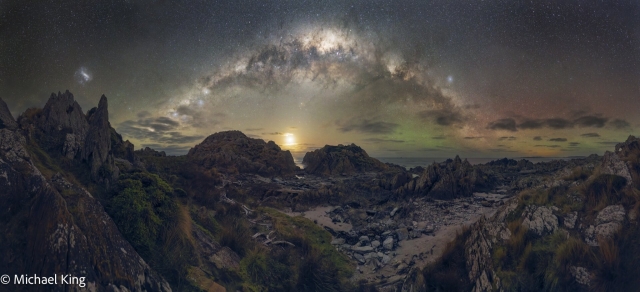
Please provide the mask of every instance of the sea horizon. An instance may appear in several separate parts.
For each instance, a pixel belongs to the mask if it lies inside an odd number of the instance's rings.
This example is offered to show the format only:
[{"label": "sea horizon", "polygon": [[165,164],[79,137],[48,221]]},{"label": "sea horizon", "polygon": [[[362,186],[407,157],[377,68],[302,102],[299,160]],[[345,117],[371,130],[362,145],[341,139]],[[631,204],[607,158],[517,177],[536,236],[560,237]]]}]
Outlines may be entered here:
[{"label": "sea horizon", "polygon": [[[377,157],[371,156],[377,159],[384,163],[390,163],[402,166],[408,169],[420,166],[425,167],[435,162],[438,163],[446,161],[448,159],[453,159],[455,157]],[[587,156],[571,156],[553,157],[531,156],[527,157],[523,156],[521,157],[495,157],[473,158],[469,158],[461,157],[462,160],[466,159],[473,165],[484,164],[493,161],[505,158],[509,159],[518,160],[525,159],[531,161],[532,163],[547,162],[555,160],[568,160],[585,157]],[[294,157],[294,161],[297,166],[304,168],[302,161],[303,157]]]}]

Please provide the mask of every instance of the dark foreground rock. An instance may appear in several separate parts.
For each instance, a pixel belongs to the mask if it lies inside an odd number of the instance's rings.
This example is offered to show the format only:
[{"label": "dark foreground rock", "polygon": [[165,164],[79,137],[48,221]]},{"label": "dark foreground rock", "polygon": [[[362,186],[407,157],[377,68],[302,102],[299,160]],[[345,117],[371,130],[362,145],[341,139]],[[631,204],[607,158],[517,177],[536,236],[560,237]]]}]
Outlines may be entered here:
[{"label": "dark foreground rock", "polygon": [[60,285],[42,285],[2,286],[9,291],[172,291],[168,283],[153,271],[122,236],[113,221],[107,214],[98,200],[82,187],[69,182],[66,178],[59,174],[55,174],[48,178],[33,164],[38,161],[27,152],[27,140],[19,130],[0,129],[0,199],[3,203],[0,209],[0,260],[0,268],[5,274],[18,275],[58,276],[67,275],[84,278],[84,287],[63,285],[61,277],[57,280]]}]

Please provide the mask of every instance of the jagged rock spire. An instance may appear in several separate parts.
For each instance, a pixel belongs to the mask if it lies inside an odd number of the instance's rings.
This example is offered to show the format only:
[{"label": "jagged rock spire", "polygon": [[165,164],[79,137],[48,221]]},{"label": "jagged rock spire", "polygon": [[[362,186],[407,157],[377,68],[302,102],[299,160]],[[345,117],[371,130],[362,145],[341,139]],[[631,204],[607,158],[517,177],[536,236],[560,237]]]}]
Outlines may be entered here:
[{"label": "jagged rock spire", "polygon": [[[84,149],[82,153],[82,159],[90,164],[92,177],[96,180],[106,179],[110,179],[115,169],[113,162],[113,158],[110,154],[111,147],[110,134],[110,125],[108,119],[108,104],[106,96],[102,95],[97,109],[90,111],[90,115],[88,116],[89,130],[85,140]],[[101,168],[107,172],[108,173],[101,173]]]},{"label": "jagged rock spire", "polygon": [[15,120],[11,114],[6,103],[0,98],[0,128],[7,128],[11,130],[15,130],[18,126]]}]

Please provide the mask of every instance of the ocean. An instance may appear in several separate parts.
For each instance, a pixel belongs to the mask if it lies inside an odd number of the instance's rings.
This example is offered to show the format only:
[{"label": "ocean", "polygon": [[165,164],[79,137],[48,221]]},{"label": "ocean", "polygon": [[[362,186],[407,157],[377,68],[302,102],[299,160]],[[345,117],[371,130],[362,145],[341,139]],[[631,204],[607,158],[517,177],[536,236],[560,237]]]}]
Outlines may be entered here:
[{"label": "ocean", "polygon": [[[435,162],[443,162],[449,159],[453,159],[453,157],[447,158],[437,157],[439,158],[429,157],[373,157],[385,163],[391,163],[402,166],[408,169],[418,166],[427,166]],[[512,157],[509,159],[519,160],[526,159],[534,163],[542,162],[546,162],[554,160],[569,160],[581,157]],[[468,161],[472,164],[483,164],[494,160],[503,159],[501,158],[467,158]],[[302,157],[294,157],[294,161],[299,167],[304,168],[302,164]],[[464,161],[465,158],[461,157]]]},{"label": "ocean", "polygon": [[[451,158],[447,158],[419,157],[374,157],[379,160],[386,163],[391,163],[395,164],[400,165],[408,169],[418,166],[427,166],[435,162],[443,162]],[[579,157],[511,157],[510,159],[518,160],[525,159],[529,160],[533,163],[544,162],[555,160],[568,160],[573,159]],[[503,158],[467,158],[467,160],[473,165],[482,164]],[[462,157],[463,161],[466,158]]]}]

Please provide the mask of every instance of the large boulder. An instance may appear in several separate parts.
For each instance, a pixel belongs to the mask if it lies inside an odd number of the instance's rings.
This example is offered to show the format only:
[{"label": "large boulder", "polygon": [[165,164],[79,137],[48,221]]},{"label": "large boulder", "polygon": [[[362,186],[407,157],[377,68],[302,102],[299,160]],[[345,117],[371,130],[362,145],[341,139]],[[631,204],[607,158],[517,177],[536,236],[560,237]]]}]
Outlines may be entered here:
[{"label": "large boulder", "polygon": [[188,152],[187,157],[195,163],[208,169],[213,168],[223,171],[235,173],[255,173],[266,176],[283,175],[292,175],[298,168],[295,164],[292,156],[289,151],[284,151],[272,141],[266,142],[260,139],[254,139],[248,137],[240,131],[227,131],[215,133],[209,136],[201,143],[197,145]]},{"label": "large boulder", "polygon": [[357,172],[382,171],[388,168],[385,164],[374,158],[369,157],[365,150],[354,144],[346,145],[340,145],[335,146],[327,145],[322,148],[306,153],[303,159],[303,163],[305,166],[305,171],[312,174],[329,176],[327,175],[353,174]]}]

